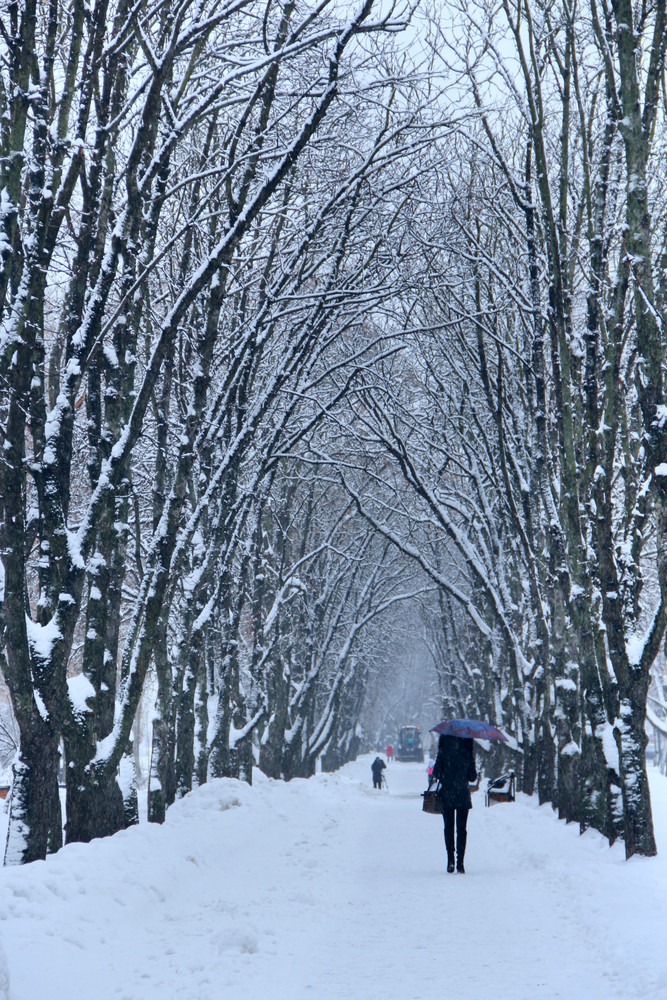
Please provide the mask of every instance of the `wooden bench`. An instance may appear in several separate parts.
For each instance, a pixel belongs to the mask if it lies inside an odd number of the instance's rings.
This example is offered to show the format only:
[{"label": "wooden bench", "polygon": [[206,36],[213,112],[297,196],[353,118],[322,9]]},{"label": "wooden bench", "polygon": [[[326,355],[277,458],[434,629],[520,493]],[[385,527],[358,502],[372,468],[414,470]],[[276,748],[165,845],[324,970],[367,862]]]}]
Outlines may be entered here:
[{"label": "wooden bench", "polygon": [[487,807],[496,802],[511,802],[515,801],[515,772],[511,771],[506,774],[499,776],[498,778],[489,780],[486,791],[485,798],[485,803]]}]

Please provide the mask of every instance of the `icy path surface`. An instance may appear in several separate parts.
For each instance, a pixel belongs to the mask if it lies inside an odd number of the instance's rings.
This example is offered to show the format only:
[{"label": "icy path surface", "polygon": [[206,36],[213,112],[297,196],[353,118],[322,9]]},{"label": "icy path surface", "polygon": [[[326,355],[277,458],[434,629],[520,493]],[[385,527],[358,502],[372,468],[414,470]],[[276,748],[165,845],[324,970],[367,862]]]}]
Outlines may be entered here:
[{"label": "icy path surface", "polygon": [[624,862],[621,847],[608,848],[595,832],[582,836],[527,799],[485,810],[481,791],[473,798],[465,876],[446,874],[441,818],[420,813],[423,766],[394,763],[387,771],[390,793],[371,790],[369,756],[336,774],[282,785],[259,777],[253,789],[228,781],[213,782],[173,807],[163,828],[145,825],[91,845],[71,845],[46,862],[0,873],[0,998],[14,1000],[432,1000],[440,995],[465,1000],[613,1000],[663,1000],[667,995],[667,779],[653,774],[653,800],[661,857]]}]

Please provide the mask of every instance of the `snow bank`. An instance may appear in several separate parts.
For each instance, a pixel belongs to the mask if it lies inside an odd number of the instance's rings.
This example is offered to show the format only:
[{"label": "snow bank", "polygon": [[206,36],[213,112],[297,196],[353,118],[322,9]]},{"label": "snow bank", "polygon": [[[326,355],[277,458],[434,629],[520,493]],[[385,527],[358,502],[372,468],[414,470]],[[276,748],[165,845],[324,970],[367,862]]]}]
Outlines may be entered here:
[{"label": "snow bank", "polygon": [[[596,832],[582,836],[528,799],[484,809],[482,792],[473,797],[465,877],[446,874],[441,819],[421,813],[424,767],[394,763],[386,771],[390,794],[371,789],[369,756],[333,774],[285,784],[258,776],[254,788],[229,780],[214,781],[174,805],[163,827],[146,824],[88,845],[70,845],[45,862],[1,871],[0,926],[6,961],[0,952],[0,1000],[267,1000],[432,1000],[444,990],[462,1000],[532,1000],[536,998],[662,1000],[667,996],[667,960],[662,941],[667,908],[664,858],[625,860],[620,844],[610,849]],[[657,836],[667,854],[667,779],[652,774]]]},{"label": "snow bank", "polygon": [[9,969],[7,959],[2,945],[0,943],[0,1000],[10,1000],[9,983]]}]

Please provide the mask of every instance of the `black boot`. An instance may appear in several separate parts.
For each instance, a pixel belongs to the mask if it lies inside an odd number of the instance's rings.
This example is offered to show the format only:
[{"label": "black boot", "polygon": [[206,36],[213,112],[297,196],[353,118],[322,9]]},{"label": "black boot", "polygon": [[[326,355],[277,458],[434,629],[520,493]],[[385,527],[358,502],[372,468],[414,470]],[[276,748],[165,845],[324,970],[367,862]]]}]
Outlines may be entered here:
[{"label": "black boot", "polygon": [[464,865],[464,861],[467,839],[467,831],[464,829],[457,828],[457,837],[456,848],[457,862],[456,869],[458,873],[465,873]]},{"label": "black boot", "polygon": [[448,855],[447,864],[447,873],[453,873],[455,868],[454,857],[453,853]]}]

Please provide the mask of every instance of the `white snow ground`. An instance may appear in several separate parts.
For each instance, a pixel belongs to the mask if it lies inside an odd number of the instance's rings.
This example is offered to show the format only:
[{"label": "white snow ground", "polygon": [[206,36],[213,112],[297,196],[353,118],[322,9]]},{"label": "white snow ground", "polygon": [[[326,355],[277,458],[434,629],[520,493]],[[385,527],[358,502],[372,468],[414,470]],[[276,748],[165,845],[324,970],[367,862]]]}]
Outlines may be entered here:
[{"label": "white snow ground", "polygon": [[372,791],[369,756],[337,773],[285,784],[258,777],[253,788],[228,780],[215,781],[173,806],[163,827],[144,825],[89,845],[70,845],[44,862],[0,872],[0,999],[16,1000],[427,1000],[446,995],[462,1000],[613,1000],[664,1000],[667,996],[667,777],[651,774],[659,857],[625,862],[621,845],[609,849],[596,832],[582,836],[527,798],[485,810],[481,791],[473,798],[465,876],[445,873],[441,818],[421,813],[424,767],[394,762],[387,772],[390,793]]}]

